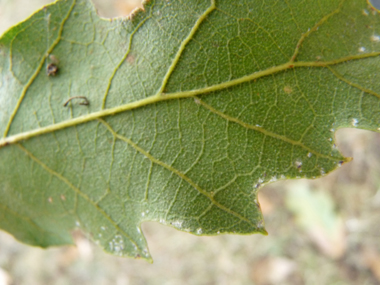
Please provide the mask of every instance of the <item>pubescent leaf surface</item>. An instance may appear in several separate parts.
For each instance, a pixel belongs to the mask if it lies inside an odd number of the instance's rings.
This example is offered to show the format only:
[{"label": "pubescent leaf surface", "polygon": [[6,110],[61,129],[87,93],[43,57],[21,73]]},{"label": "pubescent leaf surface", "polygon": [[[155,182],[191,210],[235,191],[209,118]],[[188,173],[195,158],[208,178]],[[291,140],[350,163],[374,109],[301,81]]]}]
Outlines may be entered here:
[{"label": "pubescent leaf surface", "polygon": [[[44,8],[25,21],[9,30],[0,40],[0,133],[4,135],[0,142],[0,227],[26,243],[43,247],[72,243],[70,231],[77,227],[81,228],[107,251],[117,255],[151,259],[140,226],[143,221],[156,221],[191,233],[212,235],[226,233],[266,233],[257,197],[258,188],[267,183],[287,178],[316,178],[333,170],[349,159],[343,158],[334,145],[334,132],[341,127],[354,127],[380,131],[380,40],[379,15],[363,0],[276,1],[272,0],[170,0],[153,0],[145,5],[145,11],[136,12],[127,19],[106,20],[99,18],[89,0],[62,0]],[[54,65],[58,68],[57,74],[46,74]]]}]

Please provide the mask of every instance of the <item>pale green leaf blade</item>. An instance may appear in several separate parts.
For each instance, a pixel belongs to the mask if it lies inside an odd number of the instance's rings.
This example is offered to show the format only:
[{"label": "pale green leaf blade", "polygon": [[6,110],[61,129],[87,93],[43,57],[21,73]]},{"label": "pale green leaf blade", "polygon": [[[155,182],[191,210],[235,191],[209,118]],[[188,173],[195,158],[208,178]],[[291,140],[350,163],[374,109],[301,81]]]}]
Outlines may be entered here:
[{"label": "pale green leaf blade", "polygon": [[[110,21],[99,19],[89,1],[83,0],[57,1],[7,32],[0,41],[0,131],[5,136],[0,142],[0,227],[24,242],[41,246],[71,243],[70,230],[79,227],[87,232],[106,250],[117,255],[150,257],[140,227],[142,221],[153,220],[196,234],[240,233],[265,232],[257,196],[260,186],[280,179],[293,178],[315,178],[331,171],[346,161],[334,146],[334,131],[342,127],[358,127],[375,131],[380,128],[379,61],[380,47],[379,15],[372,10],[364,0],[302,2],[294,0],[285,2],[250,0],[228,1],[151,1],[130,19]],[[53,62],[59,69],[55,77],[46,75],[47,67]],[[83,99],[75,98],[63,107],[68,98],[85,95],[90,105],[81,105]]]}]

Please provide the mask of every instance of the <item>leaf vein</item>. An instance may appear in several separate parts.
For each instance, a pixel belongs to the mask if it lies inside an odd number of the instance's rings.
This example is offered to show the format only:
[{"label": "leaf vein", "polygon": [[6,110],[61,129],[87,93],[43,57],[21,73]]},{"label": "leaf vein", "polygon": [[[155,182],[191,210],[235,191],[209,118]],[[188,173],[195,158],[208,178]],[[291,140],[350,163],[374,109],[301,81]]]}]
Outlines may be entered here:
[{"label": "leaf vein", "polygon": [[70,15],[74,8],[76,3],[76,0],[74,0],[72,5],[69,10],[68,14],[66,16],[63,20],[60,27],[57,38],[53,43],[51,46],[47,51],[47,52],[42,58],[35,72],[29,80],[23,89],[21,93],[21,95],[11,115],[6,127],[3,137],[7,137],[12,123],[18,111],[27,92],[29,88],[32,84],[40,72],[45,62],[45,61],[49,54],[50,54],[60,41],[63,30],[64,25],[70,16]]},{"label": "leaf vein", "polygon": [[192,28],[189,34],[181,44],[179,48],[175,57],[174,58],[172,63],[163,79],[162,84],[157,94],[159,95],[163,93],[168,83],[169,79],[176,67],[187,45],[194,36],[198,29],[202,23],[212,11],[214,11],[216,8],[215,0],[211,0],[211,5],[198,19],[195,24]]},{"label": "leaf vein", "polygon": [[41,227],[37,224],[30,218],[25,216],[23,216],[9,208],[9,207],[1,203],[0,204],[0,208],[3,208],[1,209],[9,212],[13,215],[18,217],[23,220],[27,222],[34,227],[40,230],[41,231],[46,232],[46,230]]},{"label": "leaf vein", "polygon": [[300,49],[300,48],[307,37],[314,32],[323,24],[330,18],[336,14],[339,13],[342,7],[345,0],[342,0],[339,5],[337,9],[336,9],[332,12],[321,19],[313,28],[309,29],[306,33],[302,34],[302,35],[297,44],[294,53],[291,58],[290,61],[290,62],[294,62],[299,53]]},{"label": "leaf vein", "polygon": [[133,244],[142,251],[142,250],[134,240],[122,229],[116,223],[107,213],[88,196],[79,189],[72,184],[68,179],[55,171],[49,167],[36,157],[28,150],[20,144],[16,145],[31,159],[37,163],[41,167],[50,174],[54,176],[63,182],[70,188],[78,195],[80,196],[88,202],[94,207],[95,207],[97,211],[103,215],[117,231],[121,233]]},{"label": "leaf vein", "polygon": [[380,100],[380,94],[374,91],[361,86],[362,85],[357,84],[353,82],[351,82],[345,78],[338,72],[334,69],[329,66],[326,67],[340,80],[351,86],[356,88],[364,92],[375,96],[379,98]]},{"label": "leaf vein", "polygon": [[331,160],[340,161],[341,159],[342,158],[337,158],[317,152],[314,150],[308,147],[299,141],[296,141],[281,135],[272,132],[264,129],[263,127],[255,126],[246,123],[236,118],[230,116],[214,108],[198,98],[200,104],[207,109],[213,113],[225,119],[225,120],[233,122],[238,124],[242,126],[247,129],[256,130],[254,131],[260,132],[266,136],[281,140],[290,144],[294,146],[298,146],[319,157],[320,157]]},{"label": "leaf vein", "polygon": [[130,53],[134,36],[141,27],[146,21],[152,17],[152,14],[151,14],[143,20],[141,22],[134,30],[130,35],[129,40],[128,49],[116,67],[113,71],[108,81],[108,83],[103,100],[102,107],[102,109],[105,109],[106,105],[107,98],[109,94],[110,89],[114,78],[115,77],[117,72],[125,62],[127,58]]},{"label": "leaf vein", "polygon": [[212,195],[203,189],[193,181],[187,176],[175,168],[159,160],[133,142],[133,141],[117,133],[113,129],[108,123],[101,119],[98,119],[109,131],[111,133],[117,138],[125,142],[129,145],[133,147],[136,151],[140,153],[146,157],[154,163],[166,169],[175,174],[185,181],[198,191],[201,194],[210,200],[211,203],[222,210],[246,222],[255,227],[258,225],[253,224],[250,220],[226,207],[218,202]]},{"label": "leaf vein", "polygon": [[313,67],[324,68],[354,60],[362,59],[379,56],[380,52],[369,53],[344,57],[336,60],[326,61],[296,62],[290,62],[250,74],[236,79],[211,86],[194,90],[177,92],[166,94],[158,94],[116,107],[102,110],[68,120],[52,125],[47,126],[42,128],[36,129],[0,139],[0,147],[15,143],[41,135],[64,129],[70,127],[92,121],[104,117],[131,110],[155,103],[169,100],[187,98],[192,98],[198,95],[208,94],[248,82],[293,68]]}]

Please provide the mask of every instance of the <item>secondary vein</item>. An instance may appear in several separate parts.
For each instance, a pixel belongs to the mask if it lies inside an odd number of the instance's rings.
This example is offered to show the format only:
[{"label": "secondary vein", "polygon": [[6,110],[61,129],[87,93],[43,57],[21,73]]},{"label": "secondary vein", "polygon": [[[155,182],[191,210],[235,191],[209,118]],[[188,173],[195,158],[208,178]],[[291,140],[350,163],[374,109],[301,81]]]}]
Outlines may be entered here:
[{"label": "secondary vein", "polygon": [[114,137],[125,142],[132,147],[137,151],[146,157],[153,163],[158,165],[166,169],[175,174],[185,181],[198,191],[202,195],[209,199],[212,204],[222,210],[240,219],[241,220],[246,222],[255,227],[258,226],[245,217],[235,212],[223,205],[216,201],[214,197],[209,193],[203,189],[193,181],[187,176],[175,168],[159,160],[143,149],[131,140],[119,134],[115,131],[113,129],[110,125],[100,118],[99,120],[108,130],[108,131],[112,133]]},{"label": "secondary vein", "polygon": [[321,19],[313,28],[309,29],[306,33],[302,35],[296,46],[296,48],[290,60],[291,62],[295,61],[296,58],[299,53],[300,48],[305,39],[312,33],[318,30],[318,28],[330,18],[336,14],[339,13],[342,7],[345,0],[342,0],[339,5],[337,9],[332,12]]},{"label": "secondary vein", "polygon": [[194,26],[191,30],[189,34],[184,41],[183,40],[172,63],[163,79],[163,81],[158,93],[159,94],[163,93],[170,77],[174,70],[177,65],[178,61],[180,60],[181,56],[187,45],[194,36],[201,24],[207,17],[210,13],[216,9],[215,0],[211,0],[211,6],[199,17]]},{"label": "secondary vein", "polygon": [[126,60],[130,53],[132,44],[133,38],[136,33],[145,22],[153,16],[150,15],[147,17],[139,23],[133,32],[131,33],[128,46],[128,50],[127,51],[114,70],[109,80],[106,90],[103,100],[102,107],[102,109],[105,109],[106,105],[107,98],[112,84],[112,82],[117,72]]},{"label": "secondary vein", "polygon": [[374,91],[363,87],[358,84],[355,83],[350,81],[345,78],[338,72],[329,66],[327,68],[340,80],[346,83],[347,84],[352,86],[364,92],[375,96],[379,98],[380,100],[380,94]]},{"label": "secondary vein", "polygon": [[[333,156],[326,155],[319,153],[303,144],[302,142],[293,140],[286,137],[282,135],[277,134],[267,130],[261,127],[254,126],[244,122],[236,118],[230,116],[218,110],[207,104],[203,101],[199,99],[198,101],[200,105],[201,105],[211,112],[225,119],[226,120],[236,123],[244,127],[244,128],[254,130],[259,132],[265,135],[273,138],[278,139],[293,145],[301,147],[311,153],[317,156],[327,159],[336,161],[340,161],[341,159],[342,158],[331,157]],[[348,162],[349,158],[345,160]]]},{"label": "secondary vein", "polygon": [[57,38],[53,43],[49,49],[48,49],[46,54],[43,56],[36,70],[23,89],[21,93],[21,95],[16,105],[16,106],[11,115],[3,135],[4,139],[8,135],[11,125],[18,111],[27,92],[29,88],[32,84],[40,72],[44,64],[47,57],[54,49],[60,41],[63,30],[64,25],[65,23],[68,19],[71,13],[75,6],[76,2],[76,0],[74,0],[66,16],[63,20],[60,27]]},{"label": "secondary vein", "polygon": [[78,188],[73,185],[69,180],[60,174],[50,168],[40,160],[36,157],[28,150],[26,148],[19,144],[17,144],[18,147],[42,168],[53,176],[57,178],[63,182],[77,194],[87,201],[99,211],[112,225],[117,231],[121,233],[133,244],[141,251],[143,250],[138,246],[138,245],[124,230],[119,227],[111,217],[88,196],[84,193]]}]

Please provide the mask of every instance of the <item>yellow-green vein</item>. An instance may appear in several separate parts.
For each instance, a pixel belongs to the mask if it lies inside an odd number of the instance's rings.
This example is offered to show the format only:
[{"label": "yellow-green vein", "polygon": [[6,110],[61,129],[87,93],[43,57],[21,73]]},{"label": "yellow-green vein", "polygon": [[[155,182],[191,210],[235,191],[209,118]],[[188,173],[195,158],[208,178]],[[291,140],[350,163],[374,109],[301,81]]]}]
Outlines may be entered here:
[{"label": "yellow-green vein", "polygon": [[[306,146],[299,141],[297,141],[293,140],[281,135],[268,131],[261,127],[251,125],[244,122],[236,118],[230,116],[214,108],[198,98],[197,97],[197,102],[208,110],[217,115],[227,120],[238,124],[244,127],[244,128],[254,130],[260,132],[266,136],[281,140],[288,143],[293,145],[298,146],[319,157],[325,158],[326,159],[340,161],[341,159],[342,158],[337,158],[326,155],[319,153],[312,149]],[[352,159],[348,158],[347,157],[346,162],[351,160]]]},{"label": "yellow-green vein", "polygon": [[13,211],[7,206],[0,203],[0,208],[4,209],[3,210],[8,212],[22,220],[26,221],[27,222],[35,228],[43,232],[47,232],[47,231],[34,222],[31,218],[22,216],[18,213],[14,211]]},{"label": "yellow-green vein", "polygon": [[[241,220],[246,222],[253,226],[258,228],[259,231],[261,231],[257,225],[252,223],[252,221],[229,209],[214,199],[213,195],[212,195],[203,189],[188,177],[184,174],[175,168],[159,160],[143,149],[129,139],[119,134],[115,131],[113,129],[110,125],[100,118],[99,120],[113,135],[115,137],[125,142],[132,147],[137,151],[146,157],[153,163],[158,165],[166,169],[175,174],[185,181],[198,191],[199,193],[203,195],[210,200],[211,203],[220,209],[240,219]],[[262,229],[263,233],[266,231]]]},{"label": "yellow-green vein", "polygon": [[46,60],[46,59],[60,41],[63,30],[64,25],[65,23],[68,19],[76,3],[76,0],[74,0],[65,18],[63,19],[56,39],[47,51],[47,52],[42,58],[36,70],[32,76],[24,87],[21,93],[21,95],[17,102],[16,106],[11,115],[7,125],[5,129],[3,137],[7,137],[9,131],[12,123],[18,111],[27,92],[29,88],[32,84],[40,72]]},{"label": "yellow-green vein", "polygon": [[107,86],[103,100],[102,107],[102,109],[105,109],[106,103],[107,98],[112,84],[112,82],[117,72],[120,68],[122,64],[126,61],[127,58],[130,53],[132,44],[133,38],[135,34],[146,21],[150,18],[151,18],[151,15],[150,15],[147,17],[139,23],[135,29],[131,34],[129,40],[128,49],[127,51],[121,60],[112,73]]},{"label": "yellow-green vein", "polygon": [[211,6],[199,17],[194,26],[191,30],[189,34],[186,38],[181,44],[177,53],[172,63],[163,79],[163,80],[162,84],[158,92],[158,95],[164,93],[165,88],[171,75],[176,67],[178,62],[179,61],[181,56],[187,45],[194,36],[198,29],[202,23],[212,11],[216,9],[215,0],[211,0]]},{"label": "yellow-green vein", "polygon": [[290,62],[261,71],[226,82],[207,87],[194,90],[164,94],[158,94],[130,103],[108,109],[102,110],[89,114],[37,129],[0,139],[0,147],[1,147],[44,134],[50,133],[56,131],[95,120],[104,117],[120,113],[163,101],[175,99],[179,99],[193,97],[198,95],[202,95],[228,88],[270,75],[284,71],[291,68],[316,67],[322,68],[335,65],[349,61],[379,56],[380,52],[371,53],[356,55],[325,62],[321,61],[305,62]]},{"label": "yellow-green vein", "polygon": [[363,87],[358,84],[351,82],[343,77],[342,75],[335,70],[329,66],[326,67],[340,80],[348,84],[349,85],[354,87],[364,92],[375,96],[379,98],[380,100],[380,94],[374,91]]},{"label": "yellow-green vein", "polygon": [[296,48],[290,60],[290,62],[294,62],[299,52],[301,46],[304,41],[310,34],[314,32],[325,22],[330,18],[339,12],[341,9],[345,0],[342,0],[339,5],[337,9],[332,12],[321,19],[313,28],[309,29],[306,33],[302,34],[302,35],[296,46]]},{"label": "yellow-green vein", "polygon": [[60,174],[50,168],[40,160],[36,157],[33,154],[20,144],[17,144],[17,146],[42,168],[53,176],[57,178],[63,182],[70,188],[78,195],[80,196],[92,205],[100,213],[108,220],[117,231],[121,233],[134,245],[139,249],[142,251],[138,246],[138,244],[122,229],[113,221],[111,217],[88,196],[79,189],[72,184],[69,180]]}]

